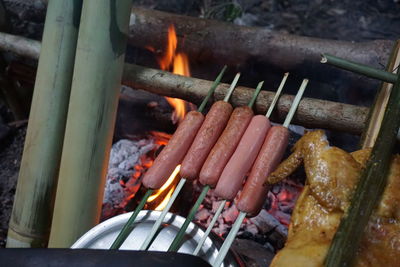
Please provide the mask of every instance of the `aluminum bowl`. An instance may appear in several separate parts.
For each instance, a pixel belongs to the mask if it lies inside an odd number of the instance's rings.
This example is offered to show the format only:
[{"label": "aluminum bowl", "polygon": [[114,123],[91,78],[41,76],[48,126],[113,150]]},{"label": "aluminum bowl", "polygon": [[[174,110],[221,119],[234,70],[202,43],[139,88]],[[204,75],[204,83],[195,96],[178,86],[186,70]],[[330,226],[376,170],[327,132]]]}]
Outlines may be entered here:
[{"label": "aluminum bowl", "polygon": [[[101,223],[90,230],[74,243],[71,248],[109,249],[112,243],[116,238],[119,233],[132,214],[132,212],[116,216]],[[162,212],[159,211],[142,210],[136,218],[134,229],[122,245],[120,249],[125,250],[138,250],[150,231],[153,225]],[[174,238],[185,221],[185,218],[168,212],[165,217],[160,231],[149,248],[152,251],[167,251]],[[194,223],[190,223],[186,231],[184,242],[178,252],[183,253],[192,254],[198,243],[204,234],[204,231]],[[209,236],[204,243],[198,256],[210,263],[215,259],[218,254],[218,249],[221,245],[221,241],[213,236]],[[239,259],[231,251],[225,258],[223,266],[240,266]]]}]

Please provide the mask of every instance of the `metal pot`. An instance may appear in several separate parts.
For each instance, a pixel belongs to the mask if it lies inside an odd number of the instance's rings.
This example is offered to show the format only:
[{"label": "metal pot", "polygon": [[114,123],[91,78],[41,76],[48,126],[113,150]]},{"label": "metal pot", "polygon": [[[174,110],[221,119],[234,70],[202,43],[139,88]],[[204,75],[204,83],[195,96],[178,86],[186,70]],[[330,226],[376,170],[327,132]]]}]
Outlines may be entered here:
[{"label": "metal pot", "polygon": [[[85,234],[77,241],[72,246],[72,248],[82,248],[105,249],[109,249],[111,245],[124,225],[131,216],[132,212],[116,216],[101,223],[93,228]],[[132,232],[122,245],[120,249],[125,250],[138,250],[150,231],[153,225],[161,213],[160,211],[143,210],[139,214],[135,222],[135,226]],[[186,219],[182,217],[169,212],[165,217],[161,229],[148,250],[155,251],[166,251]],[[194,223],[190,223],[187,229],[183,244],[178,252],[182,253],[191,254],[204,234],[204,231]],[[218,249],[221,245],[221,240],[215,236],[208,236],[198,256],[210,263],[215,259],[218,254]],[[239,258],[231,252],[226,255],[223,266],[240,266]]]}]

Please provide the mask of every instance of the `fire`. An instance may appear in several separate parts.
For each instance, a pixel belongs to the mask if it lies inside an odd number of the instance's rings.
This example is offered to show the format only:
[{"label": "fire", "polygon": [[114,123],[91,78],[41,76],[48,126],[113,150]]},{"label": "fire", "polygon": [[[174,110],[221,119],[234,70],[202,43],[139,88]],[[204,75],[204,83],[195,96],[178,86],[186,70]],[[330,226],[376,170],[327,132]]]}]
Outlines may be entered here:
[{"label": "fire", "polygon": [[[180,165],[178,165],[170,176],[165,184],[158,190],[152,195],[149,197],[148,202],[150,202],[154,200],[167,189],[170,188],[169,192],[167,194],[163,200],[155,209],[156,210],[163,210],[165,207],[173,192],[175,188],[176,178],[178,177],[179,180],[178,174],[180,170]],[[170,187],[172,183],[173,185],[174,186]]]},{"label": "fire", "polygon": [[[177,52],[178,45],[178,41],[174,25],[170,25],[168,29],[168,36],[166,49],[164,54],[161,58],[157,59],[161,69],[164,70],[171,71],[175,74],[186,76],[190,76],[189,61],[187,55],[183,53]],[[163,210],[175,189],[177,183],[180,177],[178,175],[180,169],[180,165],[178,165],[165,184],[158,190],[152,194],[149,198],[147,202],[149,203],[155,200],[164,196],[164,198],[161,202],[154,210]],[[180,99],[168,97],[165,98],[174,109],[172,121],[173,120],[174,123],[182,121],[186,113],[186,102]],[[165,190],[169,190],[167,194],[165,194]]]},{"label": "fire", "polygon": [[[158,61],[161,69],[164,70],[171,70],[175,74],[186,76],[190,76],[189,63],[188,58],[186,54],[177,52],[178,41],[175,29],[173,25],[170,25],[168,29],[168,34],[167,45],[165,53]],[[186,113],[186,106],[185,101],[176,98],[166,97],[166,99],[169,103],[174,109],[173,122],[181,121]]]}]

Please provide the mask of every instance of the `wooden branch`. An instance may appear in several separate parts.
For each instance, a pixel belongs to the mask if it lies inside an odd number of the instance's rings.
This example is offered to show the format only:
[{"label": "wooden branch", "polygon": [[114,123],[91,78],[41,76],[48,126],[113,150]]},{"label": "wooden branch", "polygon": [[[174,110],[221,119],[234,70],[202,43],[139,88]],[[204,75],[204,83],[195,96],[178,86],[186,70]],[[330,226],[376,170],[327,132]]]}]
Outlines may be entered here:
[{"label": "wooden branch", "polygon": [[[130,64],[125,64],[123,78],[123,83],[137,89],[143,89],[156,94],[180,98],[195,103],[199,104],[206,94],[212,83],[213,82],[189,77],[185,77],[158,70],[138,66]],[[368,108],[334,102],[308,98],[303,98],[296,114],[293,122],[300,125],[311,128],[320,128],[356,134],[361,134],[367,117]],[[272,119],[278,122],[283,121],[289,109],[294,96],[284,95],[280,99],[277,106],[277,111],[273,114]],[[234,92],[231,101],[234,106],[246,105],[250,99],[254,89],[243,87],[238,87]],[[256,103],[255,108],[258,113],[265,113],[272,100],[274,93],[263,91],[259,96]],[[23,50],[22,42],[16,42],[3,47],[0,41],[0,49],[7,49],[16,53]],[[228,84],[221,84],[217,89],[214,95],[214,100],[222,100],[225,93],[229,86]],[[32,43],[37,47],[36,51],[40,51],[40,42],[33,41]],[[31,54],[32,58],[38,58],[39,52]],[[16,36],[15,38],[22,39],[26,38]],[[275,88],[268,88],[274,92]],[[0,32],[0,38],[4,34]]]},{"label": "wooden branch", "polygon": [[133,46],[141,48],[152,47],[157,51],[165,50],[168,25],[174,24],[178,37],[178,48],[183,52],[187,53],[192,62],[210,62],[251,69],[250,66],[257,65],[260,72],[264,69],[267,74],[271,76],[271,70],[282,72],[288,71],[301,77],[306,77],[313,81],[330,82],[337,80],[337,74],[363,84],[362,87],[377,88],[368,80],[360,80],[358,75],[338,70],[330,66],[324,66],[319,63],[321,53],[326,53],[357,62],[380,68],[382,64],[386,64],[394,42],[387,40],[380,40],[365,42],[351,42],[307,37],[285,34],[258,27],[246,27],[223,22],[179,15],[158,11],[139,8],[132,8],[129,43]]},{"label": "wooden branch", "polygon": [[[179,98],[198,104],[206,94],[212,83],[213,82],[204,80],[172,74],[168,72],[138,66],[130,64],[125,64],[122,83],[131,87],[143,89],[156,94]],[[364,126],[368,111],[368,108],[328,101],[308,98],[303,98],[293,119],[293,123],[310,128],[320,128],[357,134],[361,134]],[[283,95],[278,102],[276,110],[278,111],[272,116],[272,120],[276,122],[282,122],[286,116],[293,100],[294,96],[288,95]],[[255,89],[238,86],[235,90],[230,101],[234,106],[239,106],[246,105],[249,101]],[[255,108],[257,113],[264,114],[272,101],[274,94],[275,88],[268,88],[272,91],[262,91],[256,101]],[[229,87],[229,84],[220,84],[217,88],[214,94],[214,101],[222,100]]]},{"label": "wooden branch", "polygon": [[22,38],[18,36],[13,35],[4,33],[0,33],[0,48],[3,50],[7,51],[11,51],[19,55],[24,56],[30,58],[38,59],[39,58],[40,50],[41,43],[39,41],[33,40],[26,38]]}]

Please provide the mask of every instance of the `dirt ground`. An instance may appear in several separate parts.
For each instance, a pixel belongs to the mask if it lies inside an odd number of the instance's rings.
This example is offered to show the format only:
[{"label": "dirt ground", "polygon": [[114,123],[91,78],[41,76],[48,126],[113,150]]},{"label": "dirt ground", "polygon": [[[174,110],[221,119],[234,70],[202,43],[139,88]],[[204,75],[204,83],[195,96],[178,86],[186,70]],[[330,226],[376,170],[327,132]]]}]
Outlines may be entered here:
[{"label": "dirt ground", "polygon": [[8,223],[12,207],[18,175],[18,172],[23,149],[23,145],[26,131],[26,127],[22,127],[18,129],[14,129],[12,133],[10,133],[8,137],[0,141],[0,212],[0,247],[5,247],[5,240],[7,235]]}]

